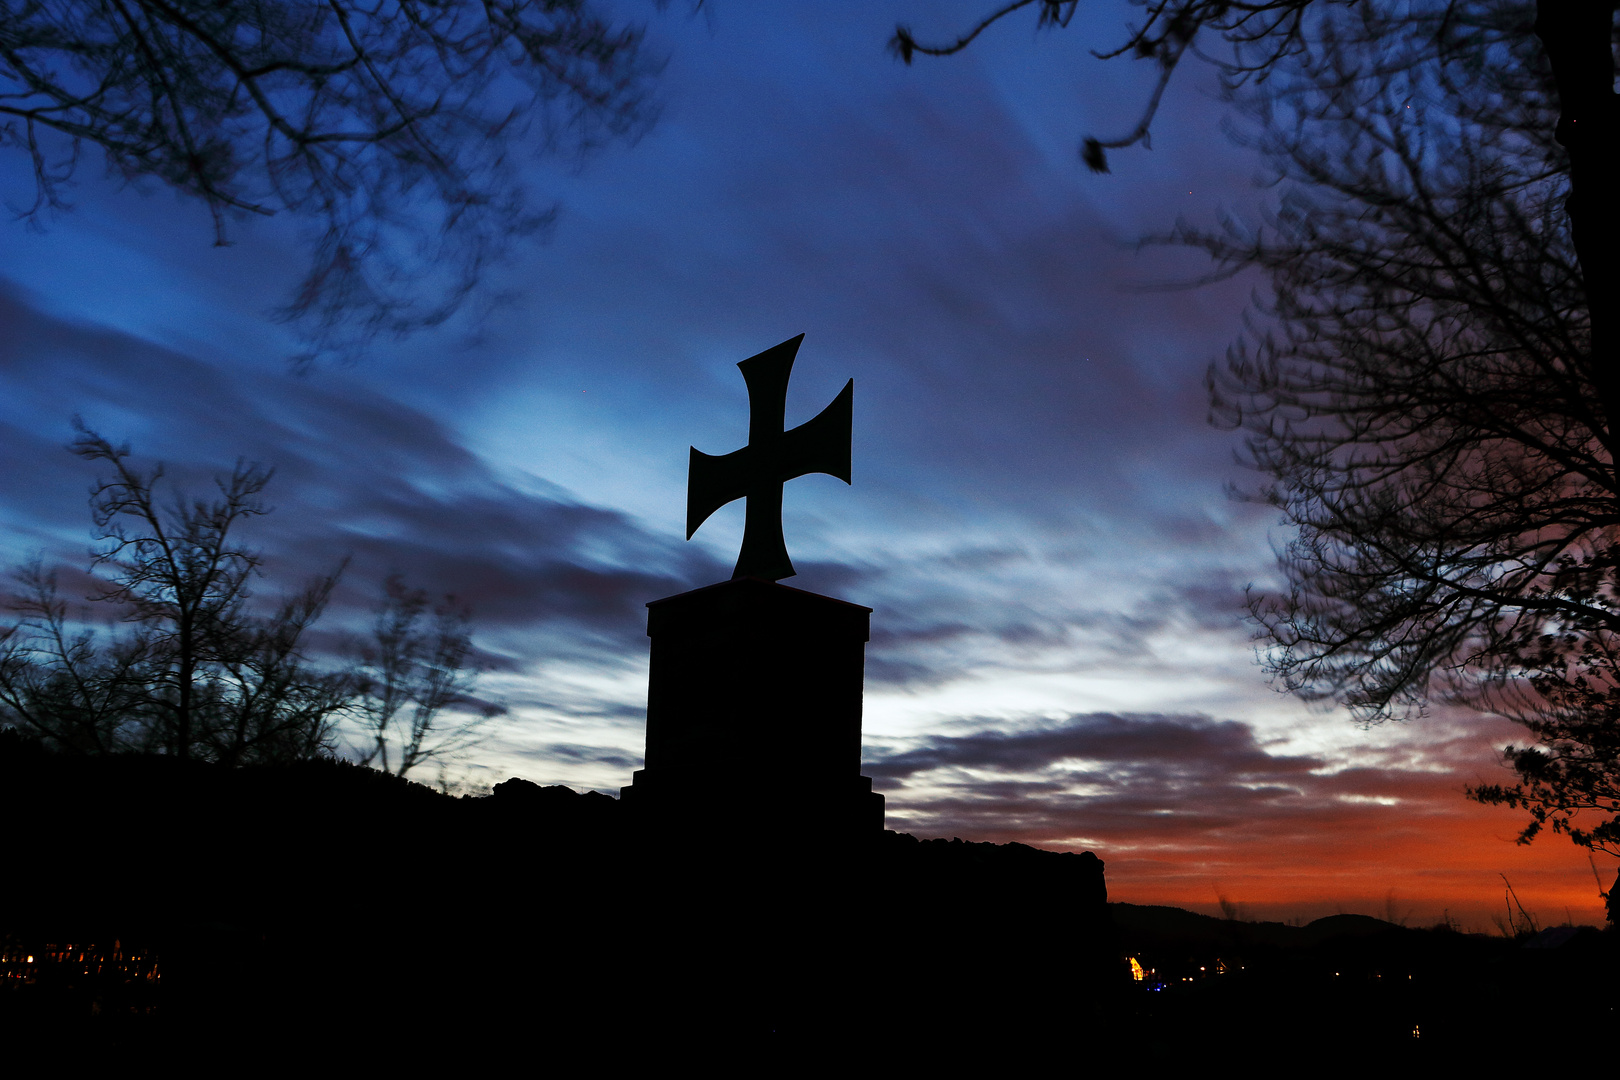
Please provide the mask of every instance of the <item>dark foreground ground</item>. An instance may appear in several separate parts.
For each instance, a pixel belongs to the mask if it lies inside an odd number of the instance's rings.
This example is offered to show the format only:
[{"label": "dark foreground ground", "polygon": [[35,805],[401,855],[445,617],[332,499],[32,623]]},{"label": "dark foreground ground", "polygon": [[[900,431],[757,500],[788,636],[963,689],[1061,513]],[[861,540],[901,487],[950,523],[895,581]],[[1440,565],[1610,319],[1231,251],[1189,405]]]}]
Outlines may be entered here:
[{"label": "dark foreground ground", "polygon": [[442,1059],[476,1067],[509,1059],[612,1067],[673,1060],[771,1070],[814,1060],[1035,1070],[1247,1060],[1357,1065],[1506,1060],[1547,1038],[1611,1038],[1620,970],[1613,933],[1570,929],[1527,942],[1405,927],[1344,915],[1302,927],[1219,921],[1172,909],[1106,903],[1101,864],[1095,857],[886,834],[835,847],[813,837],[757,838],[721,827],[698,839],[654,843],[611,797],[510,781],[486,799],[457,799],[368,770],[334,764],[232,773],[155,759],[62,760],[13,742],[0,745],[0,819],[6,827],[0,900],[0,1044],[11,1061],[41,1057],[118,1065],[152,1059],[219,1069],[335,1055],[418,1064]]}]

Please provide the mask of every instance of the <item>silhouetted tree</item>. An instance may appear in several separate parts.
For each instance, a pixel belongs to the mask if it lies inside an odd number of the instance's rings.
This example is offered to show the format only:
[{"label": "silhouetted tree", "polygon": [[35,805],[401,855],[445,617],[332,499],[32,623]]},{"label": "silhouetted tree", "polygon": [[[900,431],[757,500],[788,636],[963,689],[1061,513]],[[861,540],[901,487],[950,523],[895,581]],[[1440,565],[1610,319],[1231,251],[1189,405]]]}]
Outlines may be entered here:
[{"label": "silhouetted tree", "polygon": [[[1182,227],[1177,238],[1207,249],[1226,273],[1258,268],[1269,281],[1262,322],[1210,376],[1216,416],[1245,430],[1248,462],[1269,478],[1260,494],[1298,531],[1281,556],[1288,592],[1253,598],[1251,609],[1272,645],[1267,662],[1284,686],[1308,698],[1336,698],[1364,722],[1410,714],[1432,696],[1513,717],[1535,734],[1537,746],[1506,751],[1524,784],[1473,788],[1474,797],[1532,808],[1526,841],[1547,821],[1584,844],[1612,842],[1620,776],[1620,716],[1607,699],[1620,686],[1617,557],[1612,539],[1620,495],[1580,266],[1563,206],[1569,194],[1568,160],[1551,135],[1558,106],[1552,80],[1530,40],[1506,35],[1484,63],[1463,66],[1402,51],[1362,16],[1308,59],[1277,71],[1267,94],[1253,101],[1264,127],[1259,141],[1288,187],[1274,216],[1260,228],[1231,221],[1217,234]],[[1576,809],[1597,809],[1612,819],[1584,831],[1570,821]]]},{"label": "silhouetted tree", "polygon": [[230,765],[308,759],[331,750],[334,723],[354,695],[352,675],[315,668],[302,650],[303,634],[320,615],[338,578],[338,571],[316,580],[267,618],[248,611],[249,583],[260,567],[260,555],[240,545],[232,531],[244,520],[268,512],[260,497],[272,473],[245,462],[217,481],[220,496],[213,501],[179,498],[166,507],[158,502],[162,467],[144,473],[130,465],[128,446],[117,447],[82,425],[72,448],[82,459],[110,464],[113,475],[93,488],[90,507],[97,530],[92,566],[98,586],[88,599],[109,605],[129,630],[108,640],[73,614],[58,592],[55,576],[34,563],[17,575],[24,591],[13,602],[24,617],[0,637],[0,706],[12,721],[63,749],[91,753],[131,750],[208,760]]},{"label": "silhouetted tree", "polygon": [[0,145],[21,149],[31,159],[36,196],[27,216],[66,205],[64,195],[86,143],[101,149],[110,172],[127,180],[155,179],[205,203],[213,217],[216,243],[225,243],[227,217],[292,211],[314,223],[312,266],[283,314],[304,319],[319,344],[332,345],[339,330],[402,332],[439,322],[455,311],[508,242],[547,224],[555,211],[530,206],[512,149],[536,122],[543,147],[586,149],[606,138],[633,136],[651,119],[646,86],[657,66],[646,57],[640,29],[617,24],[588,0],[396,0],[374,4],[343,0],[0,0]]},{"label": "silhouetted tree", "polygon": [[[1456,71],[1499,68],[1505,55],[1528,67],[1519,82],[1549,74],[1552,93],[1541,96],[1546,130],[1531,137],[1555,139],[1565,152],[1569,196],[1563,205],[1584,291],[1594,388],[1605,416],[1620,416],[1620,207],[1612,194],[1620,188],[1620,107],[1615,96],[1615,0],[1215,0],[1131,0],[1143,12],[1142,22],[1127,27],[1122,41],[1093,55],[1105,58],[1130,56],[1157,64],[1159,76],[1137,123],[1117,139],[1085,138],[1080,156],[1093,171],[1107,172],[1106,150],[1149,143],[1152,121],[1171,76],[1189,51],[1216,64],[1229,89],[1264,83],[1290,63],[1310,69],[1347,39],[1389,56],[1373,65],[1388,76],[1411,64],[1440,64]],[[909,65],[917,54],[943,56],[960,52],[994,23],[1033,8],[1040,28],[1068,27],[1079,0],[1007,0],[957,38],[936,44],[921,43],[906,26],[897,27],[890,49]],[[1225,43],[1230,54],[1219,59],[1199,48],[1200,39]]]},{"label": "silhouetted tree", "polygon": [[[1612,541],[1620,514],[1613,417],[1620,416],[1615,320],[1620,318],[1616,94],[1613,0],[1444,0],[1413,4],[1295,0],[1142,0],[1145,18],[1108,57],[1131,53],[1161,67],[1141,121],[1122,139],[1085,141],[1081,157],[1096,171],[1107,171],[1105,150],[1145,141],[1169,76],[1200,35],[1224,38],[1233,52],[1220,66],[1230,91],[1260,113],[1261,147],[1277,165],[1285,193],[1272,220],[1257,228],[1230,221],[1217,233],[1180,226],[1174,239],[1207,249],[1224,275],[1259,269],[1269,281],[1260,324],[1210,376],[1216,416],[1247,431],[1248,462],[1270,478],[1261,493],[1299,532],[1281,555],[1288,593],[1254,599],[1253,609],[1272,645],[1267,661],[1284,686],[1308,697],[1339,699],[1365,722],[1411,713],[1433,694],[1512,717],[1531,731],[1536,745],[1506,750],[1522,782],[1472,788],[1474,798],[1530,809],[1525,842],[1548,823],[1583,844],[1616,848],[1620,829],[1620,550]],[[1011,0],[958,40],[925,48],[903,27],[892,42],[900,57],[957,52],[998,19],[1035,6],[1042,26],[1066,26],[1076,9],[1069,0]],[[1573,818],[1585,810],[1602,819],[1584,829]]]},{"label": "silhouetted tree", "polygon": [[370,641],[362,648],[357,673],[357,713],[367,741],[360,753],[361,762],[400,776],[429,761],[447,759],[484,738],[488,722],[505,710],[470,695],[479,671],[472,659],[470,610],[451,596],[432,606],[424,590],[408,588],[398,573],[387,578],[385,600],[377,612]]},{"label": "silhouetted tree", "polygon": [[143,742],[144,672],[148,643],[140,634],[117,638],[104,647],[94,630],[77,626],[58,591],[55,575],[45,573],[37,561],[18,570],[15,575],[22,589],[10,605],[23,616],[19,622],[0,631],[0,702],[11,721],[60,748],[77,753],[96,754],[125,749]]}]

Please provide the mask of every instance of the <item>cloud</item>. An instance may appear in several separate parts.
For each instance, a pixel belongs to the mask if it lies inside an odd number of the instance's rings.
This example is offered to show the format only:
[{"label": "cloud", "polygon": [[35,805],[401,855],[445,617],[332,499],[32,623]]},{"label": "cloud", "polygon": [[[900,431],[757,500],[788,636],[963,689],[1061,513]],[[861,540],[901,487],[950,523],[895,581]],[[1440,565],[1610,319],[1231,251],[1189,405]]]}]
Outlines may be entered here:
[{"label": "cloud", "polygon": [[[233,371],[115,331],[75,324],[47,315],[15,291],[0,291],[0,370],[10,407],[0,414],[0,429],[13,479],[0,493],[9,521],[54,563],[83,567],[90,534],[85,492],[97,469],[66,452],[69,413],[78,413],[115,443],[130,439],[140,468],[164,465],[169,492],[201,495],[241,457],[277,470],[267,494],[275,512],[243,530],[264,551],[267,581],[259,591],[270,596],[348,559],[351,566],[330,614],[337,622],[363,620],[388,573],[401,572],[409,583],[471,604],[482,637],[498,636],[506,650],[584,653],[643,646],[646,602],[726,575],[702,549],[653,532],[622,511],[585,504],[538,477],[504,476],[467,449],[444,423],[354,382],[330,375],[309,381],[249,365]],[[26,555],[25,545],[13,542],[14,557]]]},{"label": "cloud", "polygon": [[1426,897],[1446,904],[1490,888],[1498,870],[1567,891],[1567,853],[1556,843],[1525,849],[1511,844],[1521,815],[1468,802],[1462,792],[1509,730],[1502,723],[1454,718],[1367,734],[1365,746],[1348,754],[1287,751],[1244,722],[1197,715],[1088,713],[1048,719],[962,721],[965,734],[934,734],[869,755],[863,770],[887,796],[889,827],[914,833],[1097,851],[1107,862],[1111,890],[1119,898],[1211,908],[1217,889],[1236,890],[1245,901],[1276,905],[1341,901],[1371,911],[1370,899],[1393,887],[1427,911]]},{"label": "cloud", "polygon": [[929,737],[916,746],[867,763],[864,772],[892,797],[898,815],[924,829],[1052,844],[1080,836],[1105,836],[1116,842],[1138,839],[1188,841],[1248,822],[1283,819],[1312,811],[1336,796],[1319,785],[1317,774],[1329,766],[1321,756],[1268,753],[1247,723],[1196,716],[1089,714],[988,726],[967,735]]},{"label": "cloud", "polygon": [[942,769],[989,769],[1001,772],[1037,772],[1068,763],[1109,764],[1119,784],[1133,784],[1137,771],[1146,770],[1145,780],[1160,785],[1174,778],[1178,784],[1300,776],[1323,766],[1321,759],[1303,756],[1272,756],[1259,745],[1250,726],[1233,720],[1218,721],[1200,716],[1123,716],[1096,712],[1007,731],[1000,728],[982,730],[966,736],[942,736],[929,739],[921,747],[894,755],[868,767],[872,775],[902,781],[921,772]]},{"label": "cloud", "polygon": [[1157,560],[1139,544],[1124,545],[1112,563],[1072,558],[1059,544],[1047,548],[1034,541],[1024,553],[988,553],[981,547],[952,548],[863,568],[848,594],[875,608],[868,657],[868,679],[872,685],[911,690],[1000,673],[1046,670],[1152,673],[1188,666],[1188,644],[1221,642],[1223,663],[1248,655],[1244,602],[1245,576],[1223,563],[1224,555]]},{"label": "cloud", "polygon": [[642,763],[640,757],[628,755],[616,748],[562,743],[550,743],[537,748],[537,753],[552,761],[559,761],[575,764],[606,765],[616,769],[628,771],[639,767]]}]

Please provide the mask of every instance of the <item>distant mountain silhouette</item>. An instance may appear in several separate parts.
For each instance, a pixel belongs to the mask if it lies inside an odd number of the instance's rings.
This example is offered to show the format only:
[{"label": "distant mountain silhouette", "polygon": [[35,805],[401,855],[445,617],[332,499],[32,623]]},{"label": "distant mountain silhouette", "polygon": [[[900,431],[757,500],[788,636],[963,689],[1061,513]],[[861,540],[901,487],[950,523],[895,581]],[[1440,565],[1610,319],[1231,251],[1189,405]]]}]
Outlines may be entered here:
[{"label": "distant mountain silhouette", "polygon": [[1110,908],[1116,926],[1128,937],[1206,941],[1239,941],[1247,944],[1280,947],[1310,947],[1330,938],[1374,936],[1401,929],[1397,924],[1359,914],[1338,914],[1321,918],[1303,926],[1272,922],[1222,919],[1172,907],[1113,903]]},{"label": "distant mountain silhouette", "polygon": [[1419,930],[1358,914],[1336,914],[1302,926],[1215,918],[1175,908],[1114,903],[1108,906],[1122,952],[1140,967],[1139,1006],[1126,1026],[1146,1062],[1189,1060],[1212,1046],[1246,1045],[1309,1055],[1331,1046],[1335,1064],[1504,1062],[1517,1059],[1514,1047],[1503,1045],[1504,1001],[1526,1008],[1553,1008],[1572,1031],[1607,1030],[1620,1000],[1612,975],[1620,953],[1615,933],[1571,926],[1523,940],[1463,933],[1443,926]]}]

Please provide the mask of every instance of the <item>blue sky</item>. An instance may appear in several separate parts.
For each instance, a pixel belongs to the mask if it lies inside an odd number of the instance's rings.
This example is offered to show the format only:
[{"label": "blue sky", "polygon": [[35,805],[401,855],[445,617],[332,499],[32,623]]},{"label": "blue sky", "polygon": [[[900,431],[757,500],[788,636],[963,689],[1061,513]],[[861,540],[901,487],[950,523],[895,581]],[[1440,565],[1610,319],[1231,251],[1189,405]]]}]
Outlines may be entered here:
[{"label": "blue sky", "polygon": [[[735,362],[802,332],[787,422],[806,420],[855,379],[854,486],[819,475],[788,484],[783,517],[799,585],[874,607],[864,727],[869,771],[888,794],[891,828],[1098,851],[1115,897],[1215,909],[1217,893],[1269,914],[1472,911],[1482,925],[1507,872],[1528,905],[1596,919],[1596,894],[1584,856],[1555,840],[1514,848],[1515,816],[1466,804],[1462,785],[1503,776],[1496,754],[1511,727],[1452,713],[1368,731],[1271,691],[1254,659],[1242,590],[1273,584],[1274,514],[1226,495],[1255,480],[1233,465],[1234,436],[1208,426],[1202,374],[1240,330],[1252,279],[1192,290],[1158,287],[1197,276],[1197,258],[1136,242],[1171,226],[1264,207],[1263,163],[1222,135],[1229,116],[1207,68],[1179,74],[1154,128],[1153,149],[1117,152],[1105,177],[1078,163],[1079,138],[1128,128],[1151,82],[1147,65],[1091,58],[1123,26],[1124,6],[1087,8],[1065,32],[1035,34],[1032,19],[999,26],[962,56],[902,66],[883,51],[896,21],[945,37],[977,15],[979,4],[835,0],[766,8],[716,0],[697,13],[623,5],[666,56],[660,121],[638,142],[578,162],[535,158],[531,188],[562,208],[549,241],[522,247],[486,283],[508,299],[486,315],[401,342],[381,341],[361,363],[293,375],[289,332],[267,317],[302,269],[297,220],[237,223],[232,247],[213,248],[206,212],[164,191],[123,188],[82,167],[69,214],[0,234],[0,425],[11,476],[0,488],[6,552],[84,568],[90,470],[64,451],[73,414],[195,487],[240,456],[275,465],[274,514],[254,526],[268,560],[267,594],[352,556],[330,629],[358,628],[388,572],[472,603],[490,691],[512,709],[498,733],[458,766],[458,774],[615,790],[639,764],[645,694],[644,603],[728,576],[742,529],[740,502],[682,540],[687,446],[724,454],[746,441],[748,399]],[[12,205],[28,199],[26,161],[0,158],[0,183]]]}]

